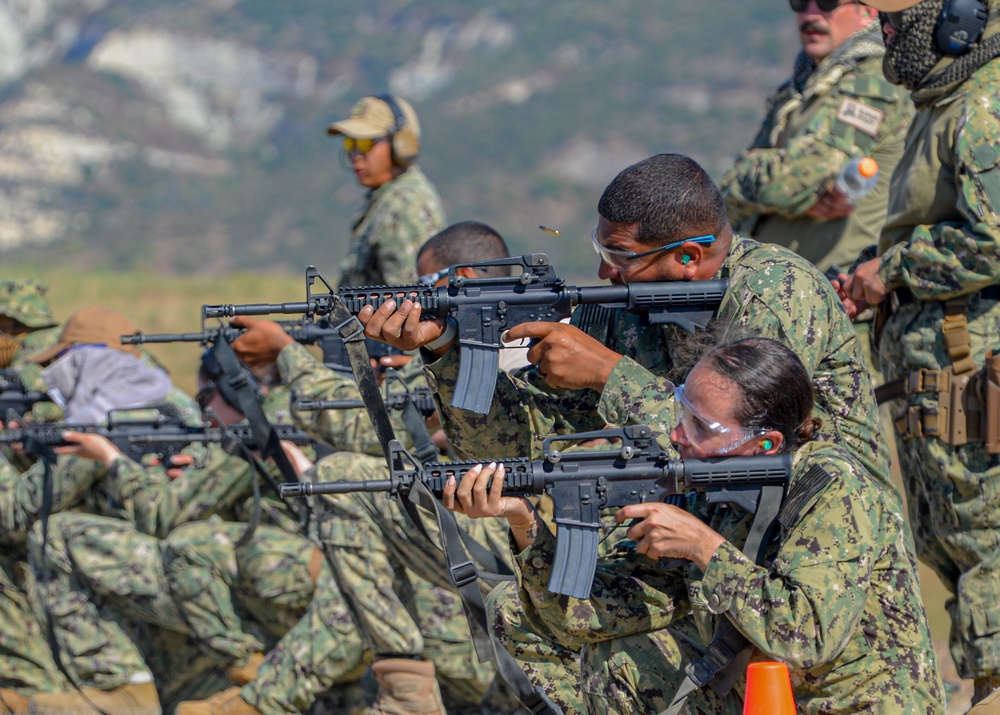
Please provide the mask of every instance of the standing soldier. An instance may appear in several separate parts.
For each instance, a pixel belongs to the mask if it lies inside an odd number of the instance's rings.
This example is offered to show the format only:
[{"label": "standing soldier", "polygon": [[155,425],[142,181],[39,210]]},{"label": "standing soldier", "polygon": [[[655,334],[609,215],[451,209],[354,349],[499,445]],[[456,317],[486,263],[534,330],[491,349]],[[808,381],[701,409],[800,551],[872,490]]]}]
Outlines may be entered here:
[{"label": "standing soldier", "polygon": [[417,116],[411,105],[401,98],[383,94],[364,98],[354,105],[349,118],[332,124],[326,129],[329,134],[343,136],[345,154],[359,184],[369,190],[365,204],[353,221],[351,246],[348,255],[341,264],[340,287],[372,285],[401,284],[412,282],[412,273],[418,250],[425,240],[445,226],[445,217],[440,199],[434,187],[415,163],[420,149],[420,128]]},{"label": "standing soldier", "polygon": [[[769,100],[767,113],[758,135],[721,181],[729,218],[737,231],[763,242],[787,246],[815,264],[822,272],[837,264],[847,268],[863,248],[876,243],[884,220],[889,175],[900,155],[911,111],[904,91],[883,78],[880,64],[884,53],[874,9],[839,0],[790,0],[803,46],[796,59],[792,75]],[[853,157],[874,157],[881,169],[877,186],[854,206],[834,186],[836,176]]]},{"label": "standing soldier", "polygon": [[996,0],[927,0],[920,2],[868,0],[882,11],[886,78],[911,90],[917,111],[901,159],[891,178],[887,216],[876,258],[860,264],[841,288],[849,312],[877,305],[876,344],[887,379],[896,390],[893,411],[901,467],[919,557],[931,566],[954,595],[947,604],[952,621],[951,651],[960,675],[975,679],[973,714],[1000,713],[1000,617],[996,603],[1000,587],[1000,460],[995,439],[986,441],[1000,426],[995,350],[1000,350],[1000,117],[995,96],[1000,81],[1000,2]]}]

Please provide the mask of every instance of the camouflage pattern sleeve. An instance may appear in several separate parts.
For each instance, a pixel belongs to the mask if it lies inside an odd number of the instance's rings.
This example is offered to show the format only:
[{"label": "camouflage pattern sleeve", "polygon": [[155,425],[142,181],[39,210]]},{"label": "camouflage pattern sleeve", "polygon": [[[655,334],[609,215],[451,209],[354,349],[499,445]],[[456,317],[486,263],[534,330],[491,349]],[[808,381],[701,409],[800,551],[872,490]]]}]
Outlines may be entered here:
[{"label": "camouflage pattern sleeve", "polygon": [[395,179],[370,192],[366,206],[354,223],[352,241],[347,255],[341,263],[340,286],[413,284],[417,252],[425,240],[445,226],[445,216],[437,191],[417,166],[413,166]]},{"label": "camouflage pattern sleeve", "polygon": [[556,547],[556,537],[543,528],[532,545],[516,557],[516,575],[521,603],[550,628],[550,634],[561,645],[576,650],[586,644],[619,637],[629,632],[643,632],[660,629],[691,612],[682,566],[673,570],[660,568],[658,563],[637,555],[624,561],[624,569],[603,569],[599,563],[590,599],[585,600],[554,594],[547,589]]},{"label": "camouflage pattern sleeve", "polygon": [[533,370],[520,371],[517,377],[498,370],[495,394],[488,413],[484,415],[451,407],[451,400],[457,383],[459,366],[459,350],[452,349],[433,364],[424,366],[428,382],[435,397],[443,429],[459,454],[470,459],[529,457],[538,458],[541,454],[542,440],[554,434],[566,434],[602,428],[605,424],[596,413],[597,394],[588,390],[559,390],[547,387]]},{"label": "camouflage pattern sleeve", "polygon": [[916,564],[902,518],[884,492],[876,487],[845,451],[831,445],[811,443],[797,452],[792,484],[804,478],[808,471],[820,467],[832,478],[824,488],[805,502],[794,515],[784,516],[779,550],[768,567],[755,565],[729,542],[718,548],[692,597],[695,610],[727,616],[767,658],[787,662],[795,674],[797,704],[806,712],[861,711],[867,703],[883,702],[881,712],[943,712],[943,691],[919,588]]},{"label": "camouflage pattern sleeve", "polygon": [[[33,523],[41,514],[43,502],[44,465],[36,460],[24,473],[16,474],[13,469],[0,469],[0,540],[17,545],[24,545]],[[72,456],[60,456],[52,474],[53,495],[51,509],[52,514],[79,505],[93,484],[104,476],[105,470],[91,461]]]},{"label": "camouflage pattern sleeve", "polygon": [[676,414],[673,394],[675,386],[671,380],[654,374],[626,356],[614,368],[601,395],[598,407],[600,413],[609,425],[620,426],[627,424],[648,424],[659,443],[671,449],[669,435],[676,423]]},{"label": "camouflage pattern sleeve", "polygon": [[[954,186],[942,186],[933,176],[920,184],[933,190],[936,196],[915,196],[916,186],[911,176],[894,177],[892,194],[916,208],[919,203],[924,216],[938,212],[940,220],[924,220],[914,225],[904,240],[886,249],[882,256],[879,274],[888,288],[909,287],[917,298],[941,300],[972,292],[1000,281],[1000,124],[1000,113],[996,101],[996,88],[1000,82],[1000,60],[995,59],[975,73],[963,86],[963,94],[954,118],[937,109],[922,114],[943,114],[928,127],[949,140],[951,144],[937,146],[937,158],[948,157],[941,174],[953,177]],[[894,206],[890,203],[888,224],[893,220]]]},{"label": "camouflage pattern sleeve", "polygon": [[278,363],[283,382],[288,385],[292,393],[291,403],[293,420],[298,427],[319,441],[329,444],[339,451],[359,452],[377,456],[382,454],[380,445],[374,433],[367,411],[363,408],[304,412],[295,408],[298,400],[361,400],[360,393],[353,379],[328,368],[308,352],[303,345],[292,343],[279,352]]},{"label": "camouflage pattern sleeve", "polygon": [[[761,214],[777,214],[790,218],[802,216],[814,205],[818,197],[830,186],[845,163],[851,158],[876,154],[884,143],[900,140],[911,111],[903,93],[882,78],[880,57],[870,57],[844,72],[826,94],[816,93],[800,101],[804,105],[794,111],[780,141],[765,141],[764,130],[772,132],[776,114],[790,102],[800,102],[787,88],[772,101],[761,132],[751,147],[741,155],[722,179],[721,188],[726,198],[727,212],[734,223],[752,209]],[[833,74],[841,68],[830,68],[828,77],[810,79],[810,84],[833,81]],[[870,117],[880,117],[876,123],[866,123],[854,118],[860,110]]]},{"label": "camouflage pattern sleeve", "polygon": [[123,516],[133,523],[139,532],[164,539],[174,528],[189,522],[205,519],[214,514],[225,514],[250,494],[254,475],[250,465],[243,460],[229,455],[217,443],[191,449],[196,455],[196,464],[184,470],[183,474],[175,479],[169,478],[162,468],[144,466],[126,458],[116,459],[103,486],[121,506]]}]

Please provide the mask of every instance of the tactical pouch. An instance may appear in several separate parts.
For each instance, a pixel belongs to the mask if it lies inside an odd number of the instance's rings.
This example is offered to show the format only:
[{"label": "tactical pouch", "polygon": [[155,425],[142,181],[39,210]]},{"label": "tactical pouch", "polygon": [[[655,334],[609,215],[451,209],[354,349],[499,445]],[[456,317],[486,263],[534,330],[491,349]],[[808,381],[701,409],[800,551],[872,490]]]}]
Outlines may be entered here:
[{"label": "tactical pouch", "polygon": [[[967,395],[967,411],[969,411],[970,431],[970,441],[984,441],[987,452],[991,454],[1000,454],[1000,353],[991,352],[987,353],[984,367],[973,376]],[[972,438],[973,410],[978,407],[979,419],[975,421],[979,433],[976,440]]]}]

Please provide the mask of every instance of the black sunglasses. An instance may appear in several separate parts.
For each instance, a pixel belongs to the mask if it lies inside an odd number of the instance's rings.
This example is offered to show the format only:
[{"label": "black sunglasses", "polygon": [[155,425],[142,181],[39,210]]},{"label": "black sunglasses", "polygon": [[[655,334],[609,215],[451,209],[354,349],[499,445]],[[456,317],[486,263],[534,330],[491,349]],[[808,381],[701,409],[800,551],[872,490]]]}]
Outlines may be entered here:
[{"label": "black sunglasses", "polygon": [[[815,0],[820,11],[825,12],[831,12],[844,3],[843,0]],[[791,9],[796,12],[804,12],[808,7],[810,0],[789,0]]]}]

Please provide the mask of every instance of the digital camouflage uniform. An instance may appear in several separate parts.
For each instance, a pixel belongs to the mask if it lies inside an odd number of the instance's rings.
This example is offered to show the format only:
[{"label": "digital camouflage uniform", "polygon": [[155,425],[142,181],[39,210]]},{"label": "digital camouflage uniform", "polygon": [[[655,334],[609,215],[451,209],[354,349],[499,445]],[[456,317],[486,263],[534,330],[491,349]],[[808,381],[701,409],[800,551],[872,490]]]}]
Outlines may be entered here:
[{"label": "digital camouflage uniform", "polygon": [[[814,263],[822,272],[835,264],[847,270],[863,247],[875,244],[884,221],[889,176],[902,151],[903,139],[912,111],[906,91],[889,83],[883,76],[881,62],[884,51],[877,23],[873,24],[846,40],[818,65],[802,51],[798,55],[794,73],[768,101],[766,117],[756,138],[721,180],[730,222],[738,232],[762,242],[784,245]],[[806,217],[806,213],[833,183],[843,166],[852,158],[870,156],[878,162],[881,171],[877,185],[846,218],[828,221]]]},{"label": "digital camouflage uniform", "polygon": [[[118,519],[79,515],[62,517],[59,537],[50,538],[45,560],[53,575],[47,588],[47,602],[56,634],[68,652],[82,651],[74,660],[82,680],[107,690],[124,684],[143,660],[134,634],[136,629],[160,629],[160,639],[182,634],[201,650],[209,668],[239,665],[284,634],[305,612],[315,589],[311,559],[318,553],[311,541],[296,533],[300,524],[265,482],[260,503],[261,523],[246,544],[236,544],[247,527],[245,523],[219,521],[219,516],[242,521],[252,513],[251,485],[256,475],[247,463],[224,452],[218,444],[188,448],[196,454],[196,465],[172,480],[162,469],[145,467],[124,458],[115,461],[103,486],[109,503],[116,504]],[[227,680],[194,678],[187,667],[180,672],[164,672],[156,685],[174,700],[203,697],[228,684]],[[336,601],[342,599],[320,560],[316,565],[315,579],[322,579],[323,595]]]},{"label": "digital camouflage uniform", "polygon": [[[641,325],[641,317],[622,311],[607,311],[598,307],[593,311],[575,310],[572,323],[586,325],[591,336],[624,356],[613,370],[602,393],[551,388],[533,371],[524,372],[517,378],[498,372],[496,392],[488,415],[456,410],[450,406],[459,368],[458,350],[452,350],[425,368],[436,398],[444,429],[461,456],[479,460],[541,455],[542,439],[554,434],[567,434],[629,424],[648,424],[670,450],[667,437],[675,424],[673,401],[674,384],[681,383],[698,358],[683,330],[672,325],[657,329]],[[863,363],[859,342],[835,293],[815,268],[789,250],[735,237],[730,252],[716,277],[730,281],[715,321],[716,336],[722,343],[749,336],[770,337],[790,347],[803,362],[818,391],[814,415],[823,420],[820,437],[846,446],[898,503],[898,492],[891,483],[887,445],[881,435],[870,379]]]},{"label": "digital camouflage uniform", "polygon": [[[488,602],[494,634],[569,711],[608,712],[659,712],[668,705],[684,678],[684,668],[710,640],[719,615],[727,616],[757,649],[755,660],[777,660],[789,664],[798,712],[812,714],[842,712],[893,715],[900,713],[944,714],[943,689],[918,588],[917,569],[902,519],[894,504],[844,448],[811,442],[797,452],[789,492],[817,466],[831,479],[803,501],[794,515],[783,516],[780,534],[768,547],[767,566],[757,566],[739,550],[748,536],[750,515],[731,504],[707,507],[702,500],[691,508],[727,541],[717,549],[704,573],[690,563],[654,561],[634,551],[634,542],[622,541],[611,555],[600,560],[589,600],[554,595],[547,590],[556,540],[546,529],[518,558],[519,582],[496,590]],[[524,638],[507,634],[523,626],[521,617],[540,627],[533,638],[552,638],[565,648],[582,650],[582,678],[578,683],[568,670],[553,683],[532,668],[538,652],[523,649]],[[687,708],[697,713],[742,713],[743,677],[729,695],[722,698],[706,687],[691,694]]]},{"label": "digital camouflage uniform", "polygon": [[[57,668],[27,595],[26,582],[31,575],[24,557],[24,542],[9,530],[12,515],[9,510],[11,492],[20,476],[0,453],[0,504],[4,505],[0,534],[0,544],[4,553],[0,560],[0,620],[4,625],[0,632],[0,687],[12,688],[28,695],[34,692],[63,689],[67,683]],[[22,519],[14,519],[15,524]]]},{"label": "digital camouflage uniform", "polygon": [[[671,325],[657,330],[642,326],[638,316],[624,312],[587,307],[575,310],[572,323],[583,326],[592,337],[624,356],[615,367],[602,393],[551,388],[533,371],[522,372],[516,379],[499,373],[494,400],[487,416],[451,409],[450,403],[458,372],[458,351],[450,351],[426,368],[446,432],[462,458],[482,460],[528,456],[540,458],[542,439],[555,434],[569,434],[629,424],[648,424],[665,449],[674,450],[666,439],[675,424],[673,392],[700,356],[683,330]],[[863,364],[858,339],[828,281],[802,258],[784,248],[735,237],[730,252],[716,278],[728,278],[729,286],[718,313],[715,326],[720,343],[748,336],[770,337],[792,348],[810,373],[818,393],[814,415],[823,420],[819,438],[843,444],[874,476],[899,514],[902,508],[897,490],[890,482],[888,451],[880,432],[870,378]],[[520,614],[514,618],[526,620],[518,631],[537,666],[557,671],[577,668],[577,653],[539,638],[530,614]]]},{"label": "digital camouflage uniform", "polygon": [[[964,81],[913,94],[918,109],[902,157],[892,178],[887,221],[881,238],[879,275],[889,289],[911,292],[915,301],[900,305],[887,321],[877,349],[888,380],[911,375],[915,370],[945,370],[952,364],[942,331],[946,302],[954,298],[967,317],[973,367],[982,367],[986,352],[1000,349],[1000,301],[978,292],[1000,282],[1000,115],[995,97],[1000,81],[1000,59],[992,59]],[[953,594],[946,604],[951,617],[951,652],[961,677],[1000,677],[1000,611],[997,606],[1000,589],[1000,460],[979,442],[956,447],[930,436],[920,437],[897,432],[897,445],[918,556],[933,568]],[[893,419],[925,416],[939,407],[937,393],[922,392],[892,403]],[[1000,30],[996,4],[991,2],[989,36]]]},{"label": "digital camouflage uniform", "polygon": [[[314,536],[337,564],[336,576],[370,652],[386,654],[420,654],[435,663],[444,697],[452,710],[478,702],[492,679],[490,667],[477,665],[461,604],[451,591],[439,555],[384,495],[354,495],[332,498],[312,498]],[[257,679],[243,688],[243,698],[266,714],[295,711],[302,706],[301,693],[316,692],[355,666],[354,655],[346,648],[328,654],[303,643],[335,643],[345,638],[337,633],[345,627],[329,607],[326,614],[314,603],[307,618],[288,633],[262,664]],[[386,472],[384,456],[372,457],[360,453],[382,455],[366,410],[334,410],[302,412],[292,409],[298,426],[316,438],[343,451],[319,461],[311,477],[317,481],[369,479]],[[326,368],[299,344],[289,344],[277,357],[283,383],[291,388],[293,406],[298,400],[360,399],[355,381]],[[424,381],[417,359],[401,370],[401,376],[414,387]],[[397,436],[406,444],[409,439],[398,412],[392,411],[389,416]],[[429,566],[414,554],[430,552]],[[384,541],[392,537],[394,549]],[[408,574],[402,575],[404,563]]]},{"label": "digital camouflage uniform", "polygon": [[0,368],[13,367],[22,367],[27,361],[27,357],[36,352],[48,348],[56,343],[60,330],[57,323],[53,318],[46,296],[49,287],[44,282],[33,279],[0,279],[0,315],[10,317],[32,330],[22,336],[15,337],[0,334]]},{"label": "digital camouflage uniform", "polygon": [[413,164],[396,178],[369,192],[364,206],[354,218],[352,226],[352,240],[346,257],[341,263],[340,287],[359,286],[411,284],[418,250],[428,238],[445,227],[445,215],[437,191],[418,167]]},{"label": "digital camouflage uniform", "polygon": [[[35,560],[29,568],[27,554],[28,535],[34,524],[40,536],[43,505],[44,464],[39,461],[31,465],[22,473],[5,471],[0,482],[0,532],[9,549],[7,557],[10,568],[4,568],[5,578],[10,577],[11,591],[4,590],[6,597],[34,607],[37,622],[47,624],[43,603],[38,597],[37,582],[45,576],[41,562]],[[116,514],[116,508],[101,489],[107,470],[93,462],[70,456],[61,456],[52,469],[52,499],[49,511],[53,514],[69,509],[80,509]],[[34,670],[37,663],[53,662],[47,638],[39,638],[30,617],[16,622],[26,630],[17,634],[12,625],[5,635],[13,659],[24,656],[21,666]],[[44,692],[66,690],[69,685],[62,674],[51,668],[44,683],[33,684],[34,689]],[[165,399],[190,415],[192,408],[191,399],[175,388]],[[71,659],[63,657],[71,673],[75,670]],[[11,665],[4,672],[19,673],[19,667]],[[23,652],[16,653],[16,642],[22,643]],[[50,522],[48,536],[54,533]]]}]

